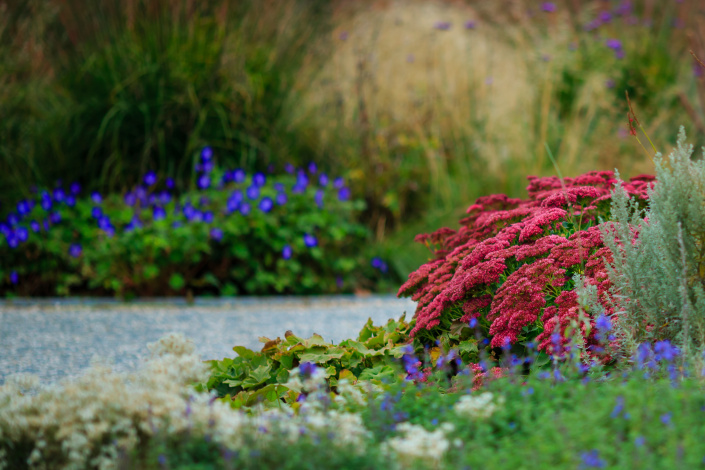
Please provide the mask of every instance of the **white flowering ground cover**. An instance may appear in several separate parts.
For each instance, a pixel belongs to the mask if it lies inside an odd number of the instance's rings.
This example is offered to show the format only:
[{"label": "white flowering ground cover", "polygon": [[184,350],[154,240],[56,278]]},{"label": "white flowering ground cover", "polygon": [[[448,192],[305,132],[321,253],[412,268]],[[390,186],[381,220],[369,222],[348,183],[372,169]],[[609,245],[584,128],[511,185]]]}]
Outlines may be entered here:
[{"label": "white flowering ground cover", "polygon": [[327,386],[323,370],[308,362],[293,370],[286,385],[299,395],[294,405],[255,406],[237,410],[212,394],[195,391],[194,385],[206,381],[209,369],[194,353],[194,344],[179,334],[169,335],[150,345],[151,359],[134,373],[116,373],[98,365],[78,379],[44,386],[28,375],[10,377],[0,391],[0,468],[75,469],[159,468],[180,469],[231,468],[483,468],[698,468],[705,456],[705,398],[701,374],[684,362],[676,349],[642,348],[631,370],[608,374],[597,365],[587,372],[581,364],[567,362],[540,373],[527,374],[519,367],[509,367],[495,379],[461,374],[450,380],[444,364],[422,382],[407,381],[400,365],[400,380],[383,382],[339,382],[333,393]]}]

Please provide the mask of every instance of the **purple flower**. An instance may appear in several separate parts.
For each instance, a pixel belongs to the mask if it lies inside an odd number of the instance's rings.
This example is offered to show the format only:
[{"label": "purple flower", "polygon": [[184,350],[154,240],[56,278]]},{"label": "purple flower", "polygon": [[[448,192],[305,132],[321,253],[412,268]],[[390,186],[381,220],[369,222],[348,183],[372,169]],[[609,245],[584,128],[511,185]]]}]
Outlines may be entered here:
[{"label": "purple flower", "polygon": [[52,206],[52,202],[50,198],[42,198],[40,205],[45,211],[49,211],[50,210]]},{"label": "purple flower", "polygon": [[344,187],[345,185],[344,179],[341,177],[339,177],[335,179],[333,185],[336,189],[340,189]]},{"label": "purple flower", "polygon": [[608,79],[605,83],[605,85],[606,87],[611,89],[615,87],[616,84],[614,80],[612,79]]},{"label": "purple flower", "polygon": [[74,258],[78,258],[81,254],[82,252],[82,248],[80,244],[75,243],[70,245],[69,250],[69,255]]},{"label": "purple flower", "polygon": [[270,212],[274,204],[271,198],[267,197],[265,197],[260,201],[259,206],[259,208],[262,212],[266,213]]},{"label": "purple flower", "polygon": [[286,193],[282,192],[279,192],[276,197],[276,203],[279,205],[285,205],[288,200]]},{"label": "purple flower", "polygon": [[249,204],[245,202],[241,204],[240,205],[239,210],[241,214],[245,216],[249,214],[251,212],[251,208]]},{"label": "purple flower", "polygon": [[80,191],[81,187],[79,183],[75,182],[70,185],[70,190],[71,194],[77,195]]},{"label": "purple flower", "polygon": [[304,378],[308,378],[312,376],[316,371],[318,369],[316,365],[314,363],[308,362],[304,362],[300,364],[299,368],[299,372]]},{"label": "purple flower", "polygon": [[668,426],[669,425],[671,424],[672,413],[666,413],[662,415],[661,415],[660,419],[663,424]]},{"label": "purple flower", "polygon": [[642,436],[637,436],[635,439],[635,444],[637,447],[641,447],[644,446],[646,441],[644,437]]},{"label": "purple flower", "polygon": [[101,208],[97,206],[95,206],[94,208],[93,206],[91,213],[93,218],[97,219],[101,217],[103,213]]},{"label": "purple flower", "polygon": [[346,31],[342,31],[339,35],[339,39],[342,41],[346,41],[348,38],[348,32]]},{"label": "purple flower", "polygon": [[20,242],[24,242],[28,239],[29,233],[27,229],[23,227],[18,227],[15,231],[15,235]]},{"label": "purple flower", "polygon": [[329,181],[329,180],[328,176],[324,173],[321,173],[319,177],[319,185],[324,187],[328,185]]},{"label": "purple flower", "polygon": [[266,182],[266,178],[264,174],[262,173],[255,173],[252,178],[253,185],[257,187],[262,187],[264,186]]},{"label": "purple flower", "polygon": [[150,186],[154,185],[157,181],[157,176],[155,172],[151,171],[145,175],[144,180],[143,180],[145,185]]},{"label": "purple flower", "polygon": [[601,333],[605,333],[611,331],[612,327],[612,325],[610,319],[605,315],[600,315],[596,320],[596,327]]},{"label": "purple flower", "polygon": [[284,169],[285,167],[285,171],[290,174],[293,174],[295,170],[294,166],[290,163],[286,163]]},{"label": "purple flower", "polygon": [[465,29],[470,30],[475,29],[476,25],[476,22],[472,20],[469,20],[464,23],[464,25]]},{"label": "purple flower", "polygon": [[580,468],[605,468],[605,462],[599,456],[599,451],[596,449],[591,450],[591,451],[581,454],[582,464]]},{"label": "purple flower", "polygon": [[55,211],[49,214],[49,219],[52,224],[57,224],[61,221],[61,217],[60,213]]},{"label": "purple flower", "polygon": [[212,211],[206,211],[202,213],[202,218],[205,223],[212,223],[214,219],[214,215]]},{"label": "purple flower", "polygon": [[167,177],[165,183],[167,188],[169,189],[173,189],[175,185],[174,179],[170,177]]},{"label": "purple flower", "polygon": [[616,398],[616,404],[610,416],[613,419],[617,417],[621,414],[624,409],[624,399],[621,395]]},{"label": "purple flower", "polygon": [[212,148],[208,146],[207,146],[202,149],[201,154],[201,159],[205,162],[209,161],[212,159],[213,153]]},{"label": "purple flower", "polygon": [[29,213],[30,209],[29,205],[27,201],[20,201],[17,205],[17,212],[21,215],[25,215]]},{"label": "purple flower", "polygon": [[14,270],[10,273],[10,277],[9,278],[11,283],[17,285],[19,280],[18,273]]},{"label": "purple flower", "polygon": [[250,200],[254,200],[258,198],[260,194],[260,190],[259,189],[256,185],[251,185],[253,186],[248,187],[246,191],[246,195]]},{"label": "purple flower", "polygon": [[315,247],[318,243],[316,237],[312,235],[307,233],[308,234],[304,234],[303,239],[305,246],[311,248]]},{"label": "purple flower", "polygon": [[53,194],[54,200],[58,202],[62,202],[64,200],[65,196],[65,192],[61,189],[58,189],[58,188],[54,190]]},{"label": "purple flower", "polygon": [[19,241],[13,233],[6,235],[6,240],[9,246],[14,249],[15,248],[19,245]]},{"label": "purple flower", "polygon": [[675,359],[679,352],[678,348],[672,345],[668,340],[658,342],[654,344],[654,352],[656,356],[656,360],[664,360],[670,362]]},{"label": "purple flower", "polygon": [[308,166],[308,169],[309,173],[316,173],[317,171],[317,166],[314,162],[310,162]]},{"label": "purple flower", "polygon": [[607,11],[604,11],[600,14],[599,19],[603,24],[611,22],[612,18],[612,14],[611,13]]},{"label": "purple flower", "polygon": [[204,174],[199,177],[197,185],[198,184],[199,189],[205,189],[209,187],[211,183],[210,177],[208,175]]},{"label": "purple flower", "polygon": [[557,8],[555,3],[553,2],[544,2],[541,7],[544,12],[555,12]]},{"label": "purple flower", "polygon": [[241,183],[245,181],[246,177],[246,173],[244,170],[240,169],[236,169],[233,173],[233,181],[236,183]]},{"label": "purple flower", "polygon": [[282,255],[283,259],[287,260],[291,258],[293,253],[293,251],[290,245],[285,245],[282,250]]},{"label": "purple flower", "polygon": [[349,188],[345,187],[342,187],[338,192],[338,199],[341,201],[346,201],[350,199],[350,197],[351,193]]},{"label": "purple flower", "polygon": [[621,49],[616,51],[615,52],[615,58],[619,60],[623,59],[625,56],[625,54],[623,50]]},{"label": "purple flower", "polygon": [[440,30],[443,31],[449,30],[451,27],[451,22],[442,21],[440,22],[436,22],[434,25],[434,29]]},{"label": "purple flower", "polygon": [[318,190],[317,190],[315,195],[314,198],[315,202],[319,208],[323,208],[324,191],[320,189]]},{"label": "purple flower", "polygon": [[608,39],[607,39],[605,43],[607,47],[616,51],[621,50],[622,48],[622,43],[618,39],[610,38]]},{"label": "purple flower", "polygon": [[167,217],[165,216],[167,215],[165,209],[159,206],[154,206],[153,209],[153,220],[158,221],[158,220],[162,220]]},{"label": "purple flower", "polygon": [[210,230],[210,237],[216,241],[220,241],[221,240],[223,236],[223,231],[219,228],[215,227]]},{"label": "purple flower", "polygon": [[40,224],[37,221],[33,220],[30,223],[30,227],[34,233],[39,232],[41,228]]},{"label": "purple flower", "polygon": [[91,197],[92,201],[96,204],[101,204],[102,202],[102,196],[97,192],[93,192],[91,195]]},{"label": "purple flower", "polygon": [[469,327],[472,328],[476,328],[478,324],[478,322],[477,318],[471,318],[469,322]]}]

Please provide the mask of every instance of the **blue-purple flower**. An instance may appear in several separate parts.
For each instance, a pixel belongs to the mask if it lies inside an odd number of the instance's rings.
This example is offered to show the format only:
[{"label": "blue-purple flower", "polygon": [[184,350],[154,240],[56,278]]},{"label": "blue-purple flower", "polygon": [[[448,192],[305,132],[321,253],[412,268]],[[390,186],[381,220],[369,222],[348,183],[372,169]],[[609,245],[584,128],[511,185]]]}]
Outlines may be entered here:
[{"label": "blue-purple flower", "polygon": [[69,255],[74,258],[79,258],[82,252],[82,248],[80,244],[76,243],[70,245],[69,250]]},{"label": "blue-purple flower", "polygon": [[157,181],[157,176],[155,172],[151,171],[150,171],[145,175],[143,180],[145,185],[150,186],[154,185]]},{"label": "blue-purple flower", "polygon": [[271,198],[267,197],[265,197],[260,201],[259,205],[259,209],[263,212],[267,213],[270,212],[273,207],[274,204]]},{"label": "blue-purple flower", "polygon": [[204,174],[199,177],[197,184],[200,189],[205,189],[209,187],[211,183],[211,179],[210,178],[207,174]]},{"label": "blue-purple flower", "polygon": [[541,7],[542,11],[547,12],[555,12],[557,8],[555,3],[553,2],[544,2]]},{"label": "blue-purple flower", "polygon": [[217,227],[213,227],[210,231],[210,237],[215,240],[218,241],[222,240],[223,235],[223,231],[219,228]]},{"label": "blue-purple flower", "polygon": [[338,194],[338,199],[341,201],[346,201],[350,199],[351,193],[350,189],[346,187],[343,187],[339,189]]},{"label": "blue-purple flower", "polygon": [[307,233],[303,235],[303,240],[306,247],[312,248],[316,246],[317,246],[318,242],[315,236]]},{"label": "blue-purple flower", "polygon": [[19,278],[17,271],[13,270],[10,274],[10,282],[15,285],[18,284]]},{"label": "blue-purple flower", "polygon": [[257,187],[262,187],[265,185],[266,181],[266,176],[262,173],[258,173],[253,174],[252,181],[253,185]]},{"label": "blue-purple flower", "polygon": [[204,162],[209,161],[212,159],[213,153],[212,148],[208,146],[207,146],[202,149],[201,154],[201,158]]},{"label": "blue-purple flower", "polygon": [[259,187],[253,184],[247,188],[246,193],[247,197],[251,200],[255,200],[259,197],[260,193]]},{"label": "blue-purple flower", "polygon": [[291,258],[293,253],[292,247],[289,245],[285,245],[282,250],[282,255],[283,259],[287,260]]}]

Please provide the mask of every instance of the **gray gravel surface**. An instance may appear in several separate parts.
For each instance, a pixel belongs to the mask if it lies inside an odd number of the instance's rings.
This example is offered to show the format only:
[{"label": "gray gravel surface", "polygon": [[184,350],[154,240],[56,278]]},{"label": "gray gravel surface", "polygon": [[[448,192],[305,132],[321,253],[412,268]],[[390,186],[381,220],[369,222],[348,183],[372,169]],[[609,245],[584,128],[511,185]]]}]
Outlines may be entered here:
[{"label": "gray gravel surface", "polygon": [[369,317],[376,324],[381,324],[406,312],[409,319],[414,313],[415,303],[406,299],[397,299],[392,296],[375,295],[365,297],[345,296],[254,298],[242,298],[234,300],[197,300],[192,306],[178,300],[155,300],[126,303],[101,300],[18,300],[0,302],[0,384],[10,373],[35,373],[46,383],[62,378],[79,376],[94,361],[110,364],[117,371],[133,370],[148,356],[147,344],[171,332],[181,332],[194,341],[198,352],[203,359],[234,357],[233,346],[238,345],[260,349],[259,337],[283,337],[286,329],[306,338],[315,332],[336,343],[356,335]]}]

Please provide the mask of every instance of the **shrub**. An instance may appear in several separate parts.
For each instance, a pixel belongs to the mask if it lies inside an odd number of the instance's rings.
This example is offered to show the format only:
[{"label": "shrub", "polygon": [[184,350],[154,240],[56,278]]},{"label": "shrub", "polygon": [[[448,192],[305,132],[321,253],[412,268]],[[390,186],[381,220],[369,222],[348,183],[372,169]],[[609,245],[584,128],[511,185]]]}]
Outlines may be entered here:
[{"label": "shrub", "polygon": [[242,170],[222,170],[215,167],[212,149],[206,147],[198,164],[198,189],[180,195],[174,192],[172,179],[160,180],[153,171],[144,176],[142,184],[122,195],[80,197],[80,186],[73,184],[69,190],[58,187],[19,202],[0,224],[4,240],[0,240],[0,293],[30,295],[93,293],[125,296],[179,294],[296,294],[351,291],[357,288],[370,289],[392,281],[386,263],[363,248],[370,235],[366,228],[354,222],[354,216],[365,204],[350,199],[350,192],[341,178],[330,178],[312,165],[308,171],[290,168],[291,173],[277,176],[260,173],[248,175]]},{"label": "shrub", "polygon": [[[535,340],[540,350],[553,352],[552,332],[561,332],[563,345],[567,342],[567,330],[578,328],[587,349],[595,344],[594,318],[580,318],[573,277],[576,273],[603,294],[610,286],[603,259],[610,251],[603,245],[598,221],[600,217],[609,218],[610,188],[616,181],[612,172],[592,172],[573,178],[529,177],[528,199],[512,199],[500,194],[482,197],[467,209],[468,217],[461,220],[459,229],[442,228],[431,234],[418,235],[415,240],[427,244],[434,258],[411,274],[399,290],[398,296],[409,296],[418,303],[412,336],[425,345],[439,340],[445,345],[454,344],[473,336],[467,322],[477,323],[489,337],[491,347],[497,348],[514,345],[525,345]],[[643,203],[651,176],[642,175],[631,179],[625,189]]]},{"label": "shrub", "polygon": [[361,330],[356,340],[348,339],[337,345],[330,344],[317,334],[305,340],[288,333],[283,341],[279,338],[272,340],[264,337],[260,339],[264,344],[261,352],[254,352],[242,346],[236,346],[232,349],[239,355],[233,359],[227,358],[210,362],[211,374],[207,382],[201,385],[199,389],[215,391],[237,408],[263,402],[272,405],[283,399],[293,404],[301,390],[290,382],[290,372],[304,363],[314,364],[320,367],[328,385],[334,389],[341,380],[355,381],[360,380],[379,382],[383,379],[392,379],[396,376],[395,363],[404,354],[400,345],[409,341],[410,326],[403,315],[398,321],[390,319],[386,325],[375,327],[370,319]]},{"label": "shrub", "polygon": [[638,343],[668,339],[686,349],[693,347],[702,348],[705,344],[705,199],[705,159],[692,160],[693,147],[686,144],[685,130],[681,128],[675,149],[665,162],[660,153],[655,156],[656,184],[648,192],[648,205],[645,211],[640,210],[638,202],[631,200],[622,183],[615,188],[612,198],[612,220],[603,227],[602,232],[606,244],[614,261],[606,267],[612,285],[611,298],[620,320],[617,324],[627,350],[632,350]]}]

